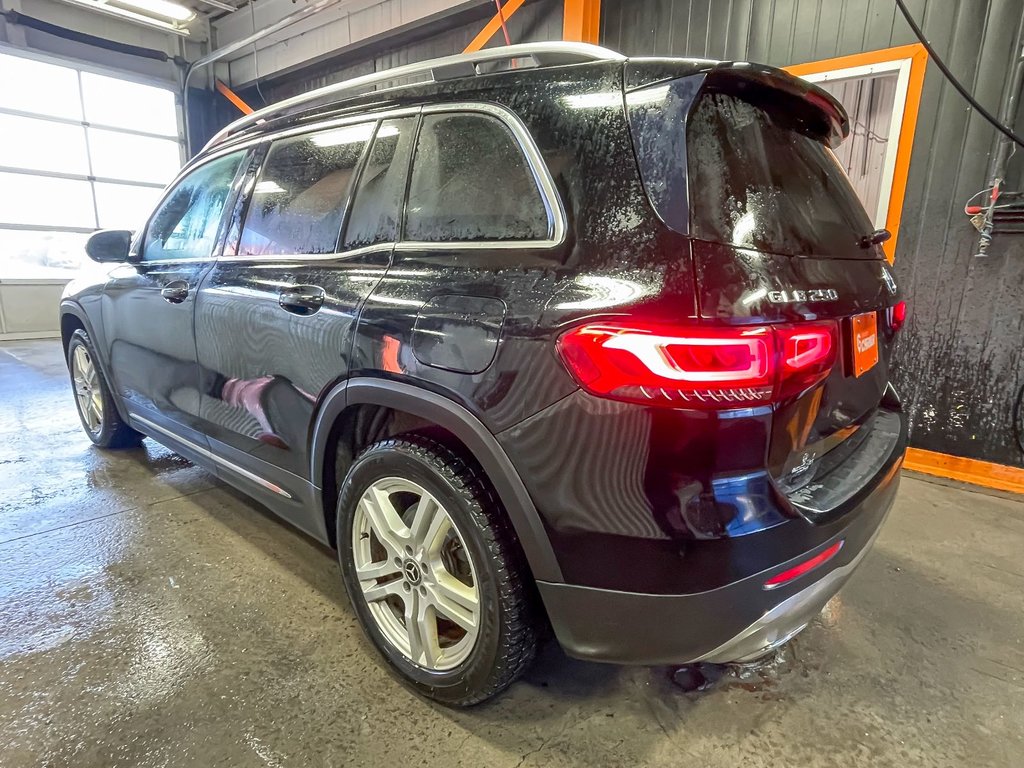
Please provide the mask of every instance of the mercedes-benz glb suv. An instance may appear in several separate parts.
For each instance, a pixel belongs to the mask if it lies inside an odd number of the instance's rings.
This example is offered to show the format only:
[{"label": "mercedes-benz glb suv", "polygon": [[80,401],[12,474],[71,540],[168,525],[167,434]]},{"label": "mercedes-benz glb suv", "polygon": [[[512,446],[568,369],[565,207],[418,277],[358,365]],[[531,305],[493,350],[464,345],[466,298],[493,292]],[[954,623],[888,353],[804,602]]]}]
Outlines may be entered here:
[{"label": "mercedes-benz glb suv", "polygon": [[879,244],[888,233],[875,229],[831,151],[849,133],[846,113],[829,94],[779,70],[751,63],[629,58],[590,45],[540,44],[488,50],[371,75],[284,101],[230,125],[187,165],[138,232],[104,231],[89,240],[90,256],[113,265],[101,279],[70,284],[61,304],[63,338],[83,427],[98,446],[123,448],[150,436],[207,467],[312,536],[336,548],[351,604],[370,640],[402,679],[425,695],[455,706],[479,702],[505,688],[527,667],[548,625],[569,654],[590,660],[646,664],[754,660],[800,631],[842,585],[867,552],[894,498],[905,445],[905,421],[889,378],[890,352],[906,310]]}]

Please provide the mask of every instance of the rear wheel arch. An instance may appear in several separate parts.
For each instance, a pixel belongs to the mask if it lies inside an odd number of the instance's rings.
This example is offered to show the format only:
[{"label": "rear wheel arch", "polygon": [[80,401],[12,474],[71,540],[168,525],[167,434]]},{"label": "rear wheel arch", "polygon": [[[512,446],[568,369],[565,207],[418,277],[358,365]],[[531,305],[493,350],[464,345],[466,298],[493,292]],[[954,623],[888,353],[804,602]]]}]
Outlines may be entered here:
[{"label": "rear wheel arch", "polygon": [[339,483],[352,460],[361,448],[379,439],[412,432],[428,435],[475,462],[489,481],[506,511],[535,579],[561,583],[562,575],[539,514],[513,465],[491,432],[469,411],[451,399],[407,383],[373,378],[357,378],[338,384],[325,398],[319,410],[312,437],[310,475],[317,487],[325,522],[332,537]]}]

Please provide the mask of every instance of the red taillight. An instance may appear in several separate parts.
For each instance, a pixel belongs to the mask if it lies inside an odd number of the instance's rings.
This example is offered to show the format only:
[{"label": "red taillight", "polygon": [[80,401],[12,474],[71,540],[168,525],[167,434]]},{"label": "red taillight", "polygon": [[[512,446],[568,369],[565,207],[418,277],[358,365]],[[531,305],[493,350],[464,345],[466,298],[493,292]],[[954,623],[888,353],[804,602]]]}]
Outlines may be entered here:
[{"label": "red taillight", "polygon": [[767,589],[773,589],[791,581],[822,565],[838,553],[845,541],[841,539],[819,554],[765,581],[763,587]]},{"label": "red taillight", "polygon": [[823,380],[831,370],[836,360],[836,323],[828,322],[802,325],[780,326],[774,329],[781,348],[782,365],[778,393],[778,397],[787,397],[804,391]]},{"label": "red taillight", "polygon": [[634,402],[675,407],[725,408],[766,403],[809,387],[826,377],[835,361],[836,324],[832,322],[779,326],[717,329],[611,322],[585,325],[567,332],[559,339],[558,350],[570,371],[584,388],[595,395]]},{"label": "red taillight", "polygon": [[907,305],[905,301],[900,301],[887,310],[890,329],[894,332],[898,331],[905,323],[907,315]]}]

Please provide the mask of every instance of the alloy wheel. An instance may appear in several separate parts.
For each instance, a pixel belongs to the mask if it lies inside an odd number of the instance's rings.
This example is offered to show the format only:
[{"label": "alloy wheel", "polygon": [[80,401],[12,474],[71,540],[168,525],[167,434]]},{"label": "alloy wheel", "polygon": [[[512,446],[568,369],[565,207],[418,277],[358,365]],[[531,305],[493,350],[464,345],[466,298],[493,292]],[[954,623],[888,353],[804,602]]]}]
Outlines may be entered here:
[{"label": "alloy wheel", "polygon": [[376,481],[367,488],[357,504],[352,525],[352,546],[356,576],[374,622],[389,643],[415,664],[431,671],[445,671],[457,666],[469,657],[478,636],[481,617],[479,586],[475,568],[462,536],[447,511],[425,488],[403,478],[387,477]]},{"label": "alloy wheel", "polygon": [[82,419],[91,435],[99,433],[103,425],[103,405],[101,388],[96,367],[88,351],[85,346],[80,345],[75,348],[72,358],[72,373],[77,406]]}]

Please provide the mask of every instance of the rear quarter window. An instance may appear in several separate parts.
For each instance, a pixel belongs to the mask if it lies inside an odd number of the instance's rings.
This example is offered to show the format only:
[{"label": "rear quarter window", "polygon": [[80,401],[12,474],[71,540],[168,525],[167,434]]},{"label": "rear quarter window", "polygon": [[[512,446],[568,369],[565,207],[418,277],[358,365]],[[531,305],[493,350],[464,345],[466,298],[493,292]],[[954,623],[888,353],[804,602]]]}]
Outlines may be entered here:
[{"label": "rear quarter window", "polygon": [[521,148],[508,127],[491,115],[467,113],[441,113],[424,116],[416,146],[407,204],[404,240],[438,242],[467,241],[542,240],[549,236],[548,214],[535,179]]}]

